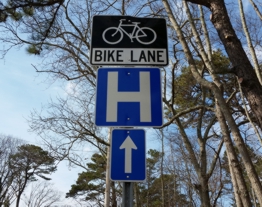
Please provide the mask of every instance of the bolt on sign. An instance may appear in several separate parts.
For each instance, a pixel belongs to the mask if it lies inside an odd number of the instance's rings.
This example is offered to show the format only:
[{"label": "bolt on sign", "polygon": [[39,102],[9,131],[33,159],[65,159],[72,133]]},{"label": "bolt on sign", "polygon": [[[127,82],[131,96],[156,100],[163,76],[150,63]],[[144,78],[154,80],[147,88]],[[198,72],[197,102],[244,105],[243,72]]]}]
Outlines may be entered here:
[{"label": "bolt on sign", "polygon": [[91,64],[96,65],[125,65],[164,66],[168,65],[168,53],[167,32],[166,21],[162,18],[140,18],[128,16],[99,16],[93,16],[93,18],[91,48]]}]

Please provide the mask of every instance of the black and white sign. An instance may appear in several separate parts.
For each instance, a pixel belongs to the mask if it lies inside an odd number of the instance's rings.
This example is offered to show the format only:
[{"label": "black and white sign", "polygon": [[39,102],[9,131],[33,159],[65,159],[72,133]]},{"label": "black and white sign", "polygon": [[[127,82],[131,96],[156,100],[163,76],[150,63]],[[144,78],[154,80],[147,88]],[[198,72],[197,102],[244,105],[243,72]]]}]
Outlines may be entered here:
[{"label": "black and white sign", "polygon": [[94,16],[93,21],[91,47],[91,64],[96,65],[149,65],[166,66],[168,63],[168,51],[166,22],[165,19],[159,18],[140,18],[128,16]]}]

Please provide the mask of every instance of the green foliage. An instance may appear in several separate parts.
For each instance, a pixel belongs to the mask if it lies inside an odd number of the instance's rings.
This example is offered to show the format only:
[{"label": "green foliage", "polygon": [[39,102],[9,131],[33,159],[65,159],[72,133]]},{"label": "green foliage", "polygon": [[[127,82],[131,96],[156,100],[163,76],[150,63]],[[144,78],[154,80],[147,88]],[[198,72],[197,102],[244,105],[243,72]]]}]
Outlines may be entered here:
[{"label": "green foliage", "polygon": [[181,72],[180,76],[177,78],[176,78],[174,83],[175,85],[175,102],[174,102],[177,107],[178,108],[183,109],[191,107],[196,105],[199,100],[201,93],[200,94],[201,90],[199,84],[197,84],[191,73],[190,68],[186,67],[184,67]]},{"label": "green foliage", "polygon": [[24,7],[23,10],[23,14],[26,16],[33,16],[35,9],[32,7]]},{"label": "green foliage", "polygon": [[229,97],[234,90],[236,90],[236,85],[235,76],[231,73],[230,72],[231,68],[231,64],[229,60],[221,51],[222,50],[216,50],[218,51],[213,51],[212,57],[212,61],[215,68],[215,70],[217,73],[218,78],[223,85],[224,97],[227,98]]},{"label": "green foliage", "polygon": [[[178,109],[181,110],[195,106],[199,104],[199,105],[203,104],[202,101],[203,95],[203,93],[206,98],[206,104],[211,105],[213,104],[214,100],[212,93],[212,92],[206,89],[201,87],[196,81],[192,75],[189,67],[186,67],[182,68],[181,73],[175,80],[174,84],[175,90],[175,98],[174,102]],[[219,74],[223,74],[225,71],[229,72],[230,63],[229,59],[219,50],[215,51],[213,51],[212,56],[212,62],[217,72],[219,70]],[[207,74],[207,70],[204,70],[204,66],[202,62],[203,61],[195,60],[197,66],[199,70],[203,70],[203,71],[203,75],[204,77],[206,72]]]},{"label": "green foliage", "polygon": [[151,148],[148,152],[148,155],[151,157],[147,158],[147,168],[151,171],[155,169],[156,165],[159,161],[163,155],[162,153],[156,150],[152,149]]},{"label": "green foliage", "polygon": [[13,182],[12,186],[15,190],[17,199],[16,200],[16,206],[18,207],[22,193],[23,193],[28,183],[28,182],[37,180],[35,176],[36,175],[46,180],[51,180],[46,175],[56,171],[55,160],[53,157],[49,155],[49,153],[38,146],[27,144],[26,145],[22,145],[17,148],[17,152],[15,154],[11,154],[9,158],[9,167],[12,172]]},{"label": "green foliage", "polygon": [[162,206],[162,180],[164,185],[164,192],[165,196],[164,199],[165,201],[164,206],[183,206],[188,207],[186,206],[191,206],[185,195],[180,192],[180,188],[178,183],[176,180],[176,176],[171,174],[163,174],[161,177],[160,170],[160,163],[161,159],[164,154],[156,150],[150,149],[148,152],[149,157],[147,159],[147,179],[145,183],[137,183],[137,191],[139,191],[138,195],[139,197],[137,201],[138,203],[138,207],[147,206],[148,203],[150,207],[157,207]]},{"label": "green foliage", "polygon": [[29,45],[26,49],[27,53],[30,54],[40,55],[41,48],[38,46],[31,44],[33,45]]},{"label": "green foliage", "polygon": [[[17,141],[10,139],[10,137],[4,138],[0,143],[4,153],[0,153],[1,162],[0,179],[0,206],[9,206],[11,200],[13,199],[12,196],[16,195],[16,207],[18,207],[22,193],[23,193],[28,183],[32,181],[37,181],[36,176],[40,177],[46,180],[51,180],[46,176],[56,170],[55,160],[49,153],[38,146],[27,144],[21,145],[21,143]],[[11,143],[13,146],[9,147]]]},{"label": "green foliage", "polygon": [[31,43],[26,50],[27,50],[28,54],[32,54],[39,55],[42,49],[43,43],[48,36],[53,34],[56,30],[54,26],[56,22],[56,20],[60,6],[63,4],[64,0],[10,0],[4,4],[0,2],[0,23],[6,23],[7,20],[16,21],[23,21],[25,24],[33,26],[30,31],[30,35]]},{"label": "green foliage", "polygon": [[[179,192],[179,185],[176,180],[176,175],[164,174],[163,177],[165,199],[165,203],[164,206],[182,206],[184,207],[191,206],[189,201],[187,201],[186,197],[187,196]],[[151,206],[161,206],[161,200],[162,192],[161,187],[162,177],[160,176],[153,182],[152,189],[152,194],[155,195],[151,197],[154,201],[155,199],[154,204],[156,204]]]},{"label": "green foliage", "polygon": [[28,179],[35,180],[34,174],[44,179],[49,180],[51,179],[45,176],[45,175],[53,172],[56,171],[55,160],[52,156],[49,155],[49,153],[38,146],[27,144],[28,145],[23,145],[19,147],[17,153],[14,154],[10,156],[10,168],[15,172],[26,177]]},{"label": "green foliage", "polygon": [[16,21],[22,20],[21,19],[23,15],[21,12],[19,12],[11,11],[9,14],[10,18],[11,18]]},{"label": "green foliage", "polygon": [[88,163],[87,164],[88,170],[89,171],[80,173],[78,178],[76,182],[76,184],[71,185],[71,189],[69,191],[66,195],[66,197],[75,197],[73,198],[84,196],[85,201],[86,200],[93,201],[98,199],[101,195],[103,195],[105,188],[105,182],[106,162],[106,158],[101,155],[96,153],[91,158],[92,162]]},{"label": "green foliage", "polygon": [[[174,87],[173,85],[174,98],[173,103],[177,113],[183,111],[188,110],[196,106],[205,106],[211,108],[215,108],[215,101],[214,97],[213,92],[197,83],[191,72],[190,67],[183,67],[176,75],[173,81]],[[223,94],[226,99],[233,93],[236,88],[235,77],[230,73],[230,62],[227,56],[224,55],[221,50],[217,50],[212,52],[212,61],[216,75],[217,79],[221,81],[223,88]],[[210,110],[206,110],[201,114],[199,114],[199,110],[192,110],[188,113],[183,115],[183,119],[181,119],[181,122],[185,128],[189,127],[195,127],[199,121],[200,115],[202,120],[203,126],[210,123],[214,116],[214,112]],[[210,77],[209,72],[202,61],[196,59],[195,62],[198,70],[201,75],[209,81]],[[166,111],[167,115],[170,111]],[[238,104],[238,101],[233,102]]]},{"label": "green foliage", "polygon": [[[87,201],[100,202],[105,190],[105,184],[106,162],[105,158],[101,155],[96,153],[91,158],[92,162],[87,163],[88,171],[80,173],[75,185],[72,185],[70,191],[66,195],[66,197],[70,197],[79,198]],[[144,183],[136,183],[135,189],[137,189],[139,198],[136,199],[138,207],[146,206],[148,200],[151,207],[157,207],[161,206],[162,199],[161,190],[161,177],[159,173],[159,163],[163,154],[156,150],[150,149],[148,152],[149,157],[147,159],[147,181]],[[165,206],[175,206],[175,204],[179,206],[190,206],[185,196],[179,192],[179,186],[175,179],[174,175],[168,174],[163,175],[165,194],[166,198],[166,202]],[[112,191],[118,192],[122,189],[115,189],[113,186]]]},{"label": "green foliage", "polygon": [[5,3],[4,5],[1,1],[0,4],[0,22],[5,22],[8,18],[8,17],[12,19],[13,20],[18,21],[25,17],[33,16],[36,12],[36,10],[40,11],[44,11],[43,8],[48,7],[54,6],[57,4],[61,4],[65,1],[63,0],[10,0]]},{"label": "green foliage", "polygon": [[4,207],[10,207],[11,205],[9,200],[6,200],[4,203]]},{"label": "green foliage", "polygon": [[10,2],[6,5],[0,5],[0,9],[1,17],[0,22],[5,22],[8,18],[8,17],[15,21],[17,21],[21,20],[23,16],[31,16],[33,15],[33,11],[32,8],[28,7],[22,7],[20,10],[15,4],[14,6],[13,1],[8,1]]},{"label": "green foliage", "polygon": [[216,69],[216,71],[220,71],[220,73],[224,72],[228,72],[230,68],[230,62],[228,58],[229,57],[227,57],[223,54],[221,50],[215,50],[217,51],[213,51],[212,56],[212,62]]},{"label": "green foliage", "polygon": [[5,22],[6,21],[8,16],[4,13],[1,13],[0,11],[0,23],[3,22]]}]

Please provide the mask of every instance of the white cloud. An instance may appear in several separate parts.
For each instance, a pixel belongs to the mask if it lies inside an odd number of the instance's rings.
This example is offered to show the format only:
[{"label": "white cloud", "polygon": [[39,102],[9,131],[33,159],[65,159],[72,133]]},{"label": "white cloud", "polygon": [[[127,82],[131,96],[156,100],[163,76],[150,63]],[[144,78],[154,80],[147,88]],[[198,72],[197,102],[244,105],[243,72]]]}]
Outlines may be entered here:
[{"label": "white cloud", "polygon": [[77,91],[77,85],[76,84],[72,82],[68,82],[66,85],[65,89],[66,93],[71,94],[69,95],[74,95]]}]

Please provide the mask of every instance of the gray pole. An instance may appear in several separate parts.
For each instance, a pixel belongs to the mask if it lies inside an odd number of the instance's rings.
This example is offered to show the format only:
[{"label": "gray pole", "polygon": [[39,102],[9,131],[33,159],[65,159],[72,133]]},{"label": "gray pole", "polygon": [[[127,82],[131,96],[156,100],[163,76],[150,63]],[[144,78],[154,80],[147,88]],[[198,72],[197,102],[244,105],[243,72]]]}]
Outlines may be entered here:
[{"label": "gray pole", "polygon": [[133,183],[131,182],[123,182],[123,190],[122,203],[122,207],[133,207]]},{"label": "gray pole", "polygon": [[[110,151],[110,146],[108,146],[107,151],[107,156],[106,173],[106,180],[105,197],[105,203],[104,207],[109,207],[110,205],[110,182],[111,184],[109,176],[110,162],[111,162],[110,157],[111,149]],[[111,143],[111,138],[112,128],[109,128],[108,133],[108,143]]]}]

